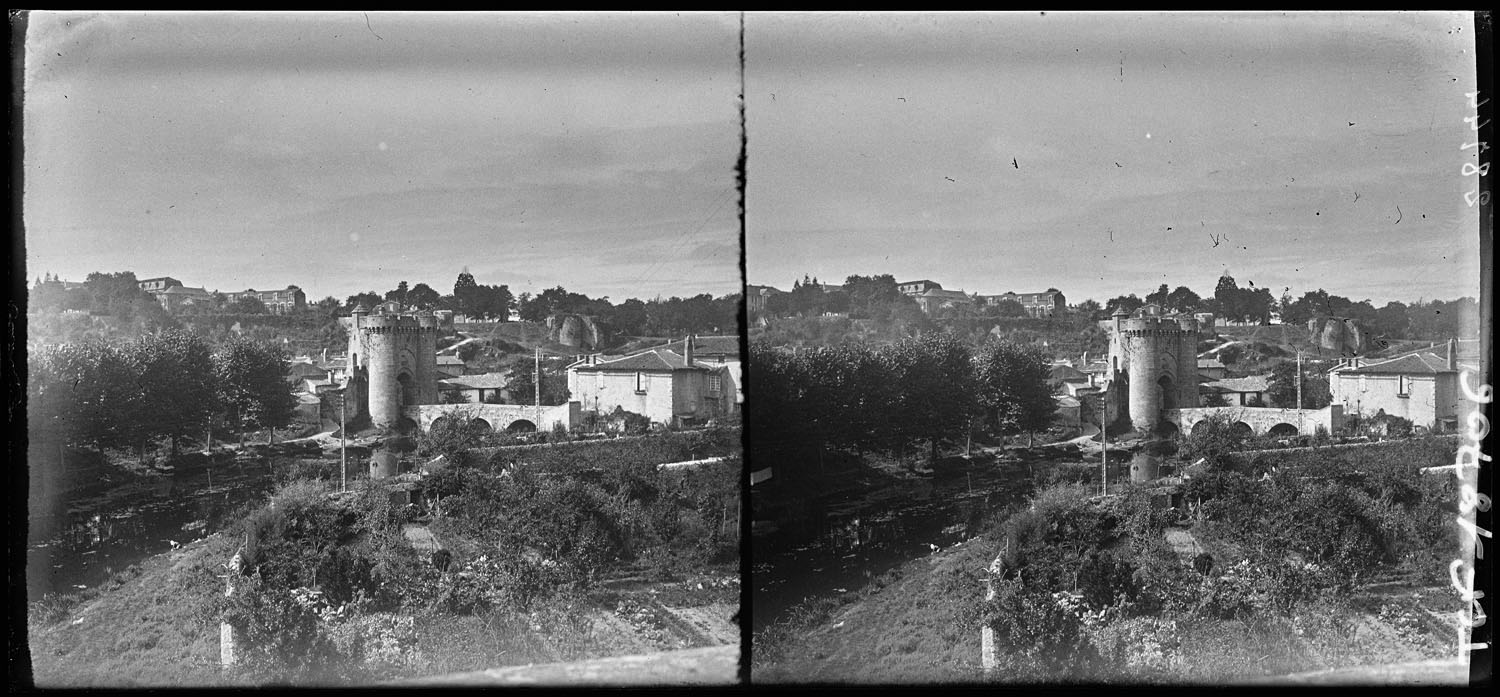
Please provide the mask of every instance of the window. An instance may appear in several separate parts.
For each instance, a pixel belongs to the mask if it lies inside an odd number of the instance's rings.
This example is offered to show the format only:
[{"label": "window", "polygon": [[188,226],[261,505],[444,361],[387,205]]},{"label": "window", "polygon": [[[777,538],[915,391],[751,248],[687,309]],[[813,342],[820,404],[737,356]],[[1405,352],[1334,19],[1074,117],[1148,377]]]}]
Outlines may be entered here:
[{"label": "window", "polygon": [[1398,375],[1398,391],[1397,396],[1401,398],[1410,398],[1411,379],[1405,375]]},{"label": "window", "polygon": [[638,371],[636,374],[636,387],[635,392],[638,394],[645,394],[647,390],[647,378],[645,372]]},{"label": "window", "polygon": [[712,396],[719,396],[721,391],[721,377],[717,375],[708,375],[708,393]]}]

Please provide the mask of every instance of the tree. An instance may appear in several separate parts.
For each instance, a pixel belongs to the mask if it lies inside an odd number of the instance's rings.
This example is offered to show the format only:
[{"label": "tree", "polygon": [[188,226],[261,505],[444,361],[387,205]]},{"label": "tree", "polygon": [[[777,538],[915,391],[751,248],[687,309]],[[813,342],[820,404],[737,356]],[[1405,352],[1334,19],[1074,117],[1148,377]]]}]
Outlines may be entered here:
[{"label": "tree", "polygon": [[1214,297],[1218,315],[1228,321],[1243,322],[1246,316],[1238,286],[1235,280],[1226,270],[1220,277],[1216,287]]},{"label": "tree", "polygon": [[345,304],[346,311],[351,311],[357,306],[362,305],[368,310],[372,310],[383,302],[382,297],[373,291],[366,291],[348,297]]},{"label": "tree", "polygon": [[1101,315],[1103,309],[1098,302],[1092,299],[1087,299],[1077,305],[1076,310],[1080,315],[1093,320],[1105,319]]},{"label": "tree", "polygon": [[1164,308],[1168,308],[1168,299],[1170,295],[1169,286],[1165,283],[1160,285],[1158,289],[1145,297],[1145,303],[1154,303]]},{"label": "tree", "polygon": [[42,349],[29,362],[28,386],[32,424],[68,444],[91,444],[102,454],[109,448],[136,442],[142,401],[139,376],[128,354],[116,345],[98,340],[76,344],[66,344]]},{"label": "tree", "polygon": [[166,331],[139,338],[129,349],[141,390],[136,435],[142,441],[157,435],[170,439],[173,456],[177,454],[181,439],[202,429],[217,409],[213,358],[209,345],[196,335],[180,331]]},{"label": "tree", "polygon": [[1297,365],[1295,361],[1284,361],[1273,366],[1267,395],[1272,405],[1282,408],[1322,409],[1332,402],[1328,379],[1316,371],[1303,371],[1302,382],[1302,402],[1297,406]]},{"label": "tree", "polygon": [[267,309],[263,302],[254,296],[249,295],[245,295],[240,297],[226,308],[228,312],[242,314],[267,314]]},{"label": "tree", "polygon": [[1178,312],[1190,312],[1198,308],[1202,302],[1201,298],[1193,291],[1185,286],[1179,286],[1166,297],[1165,305]]},{"label": "tree", "polygon": [[606,321],[617,331],[626,335],[639,335],[644,332],[647,319],[646,304],[638,299],[632,298],[612,308],[611,312],[606,316]]},{"label": "tree", "polygon": [[457,277],[453,289],[453,295],[457,303],[459,312],[467,315],[473,313],[471,306],[477,286],[474,278],[465,267]]},{"label": "tree", "polygon": [[1019,301],[1008,299],[1003,299],[994,304],[984,306],[982,310],[983,316],[990,317],[1026,317],[1030,315]]},{"label": "tree", "polygon": [[1038,346],[991,338],[982,346],[974,362],[975,381],[978,401],[985,413],[987,423],[995,426],[1003,433],[1033,432],[1047,428],[1052,422],[1057,407],[1048,388],[1050,369],[1047,357]]},{"label": "tree", "polygon": [[398,283],[396,288],[385,293],[384,299],[388,301],[396,301],[406,305],[409,290],[407,281],[403,280]]},{"label": "tree", "polygon": [[931,457],[935,460],[940,443],[961,438],[968,432],[969,419],[976,408],[969,346],[950,333],[927,333],[921,337],[904,339],[881,352],[896,395],[894,405],[903,420],[891,426],[896,446],[904,446],[923,441],[929,444]]},{"label": "tree", "polygon": [[425,283],[418,283],[405,293],[405,302],[413,306],[423,309],[434,309],[441,300],[440,294]]},{"label": "tree", "polygon": [[[535,397],[534,366],[532,360],[523,360],[516,363],[511,370],[505,389],[517,404],[533,404]],[[557,373],[544,366],[541,379],[541,405],[554,406],[567,403],[570,396],[566,375]]]},{"label": "tree", "polygon": [[1131,313],[1143,306],[1145,302],[1133,294],[1126,296],[1118,296],[1110,300],[1106,304],[1106,311],[1109,316],[1113,316],[1118,311],[1122,310],[1126,313]]},{"label": "tree", "polygon": [[229,420],[241,432],[248,426],[255,428],[275,428],[285,426],[291,422],[296,403],[291,385],[286,379],[288,361],[278,347],[263,345],[250,340],[236,337],[223,345],[213,354],[214,372],[218,403],[227,411]]},{"label": "tree", "polygon": [[327,296],[313,304],[314,308],[325,313],[330,314],[336,313],[340,309],[341,305],[335,297],[331,296]]}]

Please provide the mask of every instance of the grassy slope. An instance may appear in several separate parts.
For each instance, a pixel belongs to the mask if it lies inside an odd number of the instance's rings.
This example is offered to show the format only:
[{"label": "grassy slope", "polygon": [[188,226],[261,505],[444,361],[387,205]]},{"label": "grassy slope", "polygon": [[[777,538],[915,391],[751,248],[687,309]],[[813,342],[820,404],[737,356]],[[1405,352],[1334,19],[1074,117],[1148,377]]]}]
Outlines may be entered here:
[{"label": "grassy slope", "polygon": [[[963,607],[984,596],[979,570],[988,564],[998,546],[982,537],[905,564],[861,590],[818,604],[808,623],[772,648],[776,660],[765,660],[757,643],[753,673],[755,682],[835,682],[888,683],[966,682],[981,680],[979,624],[965,619]],[[1310,627],[1302,637],[1293,637],[1289,626],[1261,625],[1234,620],[1182,619],[1170,635],[1147,630],[1150,636],[1176,641],[1166,676],[1121,678],[1130,680],[1217,682],[1354,666],[1375,666],[1444,658],[1452,654],[1456,629],[1435,618],[1444,612],[1459,609],[1455,598],[1443,588],[1418,586],[1398,581],[1357,591],[1349,601],[1354,610],[1351,634],[1318,633]],[[1228,550],[1205,540],[1206,546],[1222,554]]]},{"label": "grassy slope", "polygon": [[926,557],[912,560],[874,581],[864,589],[841,596],[827,617],[798,633],[781,649],[782,660],[764,664],[758,655],[752,673],[754,682],[823,682],[908,683],[965,681],[980,679],[980,635],[977,622],[970,628],[962,626],[954,610],[983,597],[984,587],[979,575],[995,551],[980,537]]},{"label": "grassy slope", "polygon": [[203,622],[198,611],[224,590],[221,565],[234,553],[235,542],[215,534],[175,551],[151,557],[131,571],[116,576],[124,583],[108,582],[97,595],[75,606],[55,623],[39,626],[34,612],[28,630],[35,682],[39,686],[97,686],[162,685],[187,686],[224,684],[218,675],[219,629],[217,622]]}]

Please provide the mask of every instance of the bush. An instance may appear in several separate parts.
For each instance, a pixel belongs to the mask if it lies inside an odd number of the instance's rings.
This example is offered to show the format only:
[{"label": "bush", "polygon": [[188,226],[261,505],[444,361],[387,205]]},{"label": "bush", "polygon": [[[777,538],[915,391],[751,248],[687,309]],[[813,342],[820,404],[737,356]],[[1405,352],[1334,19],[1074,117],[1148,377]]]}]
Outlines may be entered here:
[{"label": "bush", "polygon": [[1100,656],[1086,633],[1079,617],[1056,598],[1043,591],[1029,591],[1017,582],[997,583],[996,596],[984,604],[984,622],[994,630],[998,673],[1007,680],[1028,682],[1087,679],[1090,668],[1098,663]]}]

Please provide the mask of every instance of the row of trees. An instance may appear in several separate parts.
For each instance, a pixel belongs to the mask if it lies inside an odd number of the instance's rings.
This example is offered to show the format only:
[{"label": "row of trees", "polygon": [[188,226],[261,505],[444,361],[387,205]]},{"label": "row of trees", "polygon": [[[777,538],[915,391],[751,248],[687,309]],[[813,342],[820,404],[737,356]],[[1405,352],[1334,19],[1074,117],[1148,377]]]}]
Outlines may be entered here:
[{"label": "row of trees", "polygon": [[1410,305],[1395,300],[1377,308],[1368,300],[1357,301],[1322,290],[1308,291],[1295,300],[1289,291],[1276,298],[1268,288],[1258,287],[1252,282],[1242,289],[1232,276],[1226,273],[1220,277],[1213,296],[1204,299],[1184,285],[1171,290],[1166,283],[1143,298],[1134,294],[1115,296],[1101,307],[1096,301],[1087,300],[1077,306],[1077,310],[1098,319],[1106,319],[1118,309],[1131,313],[1148,303],[1155,303],[1170,312],[1210,312],[1220,319],[1236,322],[1268,323],[1273,313],[1279,313],[1282,323],[1302,325],[1315,318],[1331,318],[1353,319],[1361,327],[1377,336],[1397,339],[1440,338],[1459,335],[1472,335],[1478,331],[1478,305],[1474,298],[1466,297],[1450,301],[1419,301]]},{"label": "row of trees", "polygon": [[644,301],[632,298],[616,305],[607,296],[595,298],[557,286],[535,295],[526,292],[514,297],[507,285],[482,285],[466,270],[458,274],[451,295],[442,295],[423,282],[410,287],[405,279],[384,294],[368,291],[349,296],[342,305],[332,296],[314,304],[325,311],[347,314],[360,303],[369,308],[391,299],[419,309],[446,309],[456,313],[487,320],[508,321],[513,312],[523,321],[542,322],[553,315],[572,314],[591,316],[617,333],[635,336],[675,336],[687,333],[732,333],[738,331],[741,295],[733,294],[717,298],[709,294]]},{"label": "row of trees", "polygon": [[748,383],[752,391],[746,414],[757,450],[792,451],[825,447],[863,452],[900,453],[917,444],[926,442],[935,456],[940,443],[962,440],[976,423],[999,433],[1033,432],[1047,427],[1056,409],[1046,382],[1049,375],[1048,359],[1037,347],[1001,340],[989,341],[975,351],[965,342],[948,333],[932,333],[877,347],[855,343],[793,352],[758,341],[751,346]]},{"label": "row of trees", "polygon": [[287,359],[278,347],[235,338],[212,350],[202,337],[171,329],[126,343],[95,341],[46,347],[32,354],[28,363],[28,410],[31,436],[63,445],[91,445],[103,453],[107,448],[138,447],[162,437],[170,440],[174,455],[182,439],[205,430],[216,417],[242,431],[247,428],[275,428],[290,424],[296,403],[286,376]]}]

